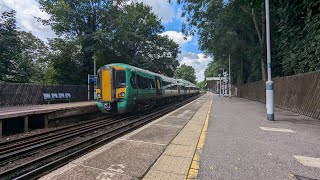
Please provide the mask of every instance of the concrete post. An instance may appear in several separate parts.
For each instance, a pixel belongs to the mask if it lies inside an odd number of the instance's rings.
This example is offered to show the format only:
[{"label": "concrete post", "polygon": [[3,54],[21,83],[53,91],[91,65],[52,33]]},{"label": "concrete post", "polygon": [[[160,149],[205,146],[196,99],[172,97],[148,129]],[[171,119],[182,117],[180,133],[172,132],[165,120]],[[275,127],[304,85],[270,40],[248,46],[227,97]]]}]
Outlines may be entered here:
[{"label": "concrete post", "polygon": [[27,132],[28,130],[28,116],[24,116],[24,132]]}]

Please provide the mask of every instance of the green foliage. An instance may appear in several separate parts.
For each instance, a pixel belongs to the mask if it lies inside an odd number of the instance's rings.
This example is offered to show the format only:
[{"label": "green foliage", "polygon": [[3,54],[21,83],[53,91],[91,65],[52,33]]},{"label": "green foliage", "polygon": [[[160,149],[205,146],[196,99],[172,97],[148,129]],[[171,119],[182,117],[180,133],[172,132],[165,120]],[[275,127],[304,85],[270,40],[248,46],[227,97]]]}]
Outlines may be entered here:
[{"label": "green foliage", "polygon": [[22,48],[21,57],[20,61],[22,65],[22,67],[18,67],[18,69],[22,70],[23,68],[23,71],[19,73],[22,80],[23,78],[25,79],[21,82],[40,82],[44,83],[46,81],[45,78],[44,74],[46,71],[46,66],[45,59],[47,56],[48,52],[48,48],[43,41],[34,36],[33,36],[31,32],[23,32],[23,31],[19,33],[21,48]]},{"label": "green foliage", "polygon": [[83,64],[84,60],[84,55],[81,53],[79,44],[73,39],[63,39],[55,38],[57,39],[50,40],[49,43],[51,49],[50,50],[51,53],[45,58],[48,64],[48,69],[45,75],[46,79],[51,83],[56,84],[85,84],[87,77],[82,71],[84,69],[80,68]]},{"label": "green foliage", "polygon": [[7,81],[12,82],[19,81],[16,76],[18,74],[17,70],[18,71],[17,67],[19,66],[19,61],[21,54],[21,48],[20,44],[19,33],[17,29],[15,15],[16,12],[12,10],[13,11],[7,12],[3,12],[1,16],[0,23],[0,81]]},{"label": "green foliage", "polygon": [[[228,66],[228,55],[231,54],[231,70],[233,74],[232,79],[233,82],[243,83],[249,80],[253,81],[261,78],[261,61],[261,48],[259,44],[259,39],[250,13],[252,8],[262,10],[258,5],[261,1],[251,4],[246,3],[246,1],[231,1],[227,3],[221,0],[208,1],[204,0],[200,1],[183,0],[185,16],[187,16],[188,21],[184,26],[184,32],[188,34],[196,32],[199,34],[199,42],[201,50],[214,57],[214,61],[209,64],[205,72],[205,76],[216,76],[220,73],[218,68],[224,68],[227,72]],[[261,25],[260,18],[256,18],[259,27]],[[258,12],[255,12],[256,17],[257,16],[262,14]],[[258,73],[253,73],[254,69]]]},{"label": "green foliage", "polygon": [[[50,14],[50,19],[43,19],[37,18],[45,25],[51,25],[53,30],[60,36],[68,39],[76,39],[78,44],[81,48],[80,49],[81,53],[84,58],[82,59],[81,72],[84,74],[79,74],[80,77],[84,77],[88,74],[93,74],[93,57],[97,50],[95,49],[100,46],[99,40],[97,37],[100,30],[104,27],[110,27],[113,21],[113,18],[117,17],[119,10],[120,12],[121,4],[125,1],[119,0],[92,0],[94,1],[82,0],[73,1],[65,0],[39,0],[40,5],[43,10]],[[102,25],[107,22],[109,25]],[[80,83],[79,81],[74,83]],[[112,34],[112,31],[109,32]]]},{"label": "green foliage", "polygon": [[320,43],[320,0],[308,0],[300,1],[296,0],[290,1],[281,0],[275,2],[274,6],[275,12],[275,26],[278,28],[274,30],[275,38],[274,37],[275,45],[275,51],[274,55],[277,60],[281,60],[282,67],[284,75],[288,75],[313,71],[320,70],[320,49],[319,51]]},{"label": "green foliage", "polygon": [[[173,76],[173,72],[179,64],[176,59],[178,52],[178,45],[167,37],[162,37],[157,35],[164,30],[159,18],[155,14],[151,12],[151,8],[140,3],[134,3],[124,7],[124,12],[119,14],[119,15],[114,21],[113,29],[114,29],[112,37],[109,30],[102,30],[100,33],[102,43],[98,53],[100,65],[116,62],[125,63],[152,71],[170,76]],[[111,40],[103,39],[103,37],[110,37]]]},{"label": "green foliage", "polygon": [[189,65],[182,64],[177,70],[177,78],[181,78],[182,79],[187,80],[195,84],[196,84],[196,77],[194,68],[191,66],[187,66]]},{"label": "green foliage", "polygon": [[[206,76],[217,76],[219,67],[227,69],[228,65],[226,55],[231,54],[231,59],[232,81],[240,83],[265,79],[266,61],[265,34],[265,13],[263,0],[254,1],[250,0],[239,1],[203,0],[198,1],[188,0],[177,1],[183,4],[183,15],[187,17],[187,21],[183,29],[186,34],[198,33],[200,37],[199,42],[201,49],[214,57],[214,61],[210,63],[206,71]],[[320,1],[309,0],[297,1],[299,0],[289,1],[282,0],[278,1],[271,1],[270,8],[271,40],[273,76],[289,75],[311,71],[319,70],[320,65],[319,36],[320,13],[319,9],[320,5]]]},{"label": "green foliage", "polygon": [[[97,67],[111,63],[125,63],[136,66],[156,72],[172,76],[174,71],[179,64],[176,59],[178,52],[178,45],[166,37],[162,37],[157,34],[163,31],[163,27],[159,18],[155,14],[151,12],[151,8],[140,3],[133,3],[129,4],[124,0],[115,1],[111,0],[104,1],[100,0],[91,1],[83,0],[76,1],[58,0],[40,0],[41,7],[52,16],[48,20],[38,19],[46,25],[51,25],[54,31],[60,36],[65,38],[64,40],[60,39],[58,44],[57,40],[50,44],[55,48],[63,46],[70,49],[58,48],[58,53],[52,53],[48,59],[52,67],[56,72],[52,77],[59,83],[67,84],[72,83],[80,84],[86,81],[87,74],[93,74],[93,56],[95,55],[97,62]],[[78,68],[77,76],[64,79],[70,71],[68,70]],[[69,47],[73,44],[78,47]],[[76,52],[71,53],[70,48]]]},{"label": "green foliage", "polygon": [[42,78],[41,73],[42,73],[41,69],[43,69],[45,65],[41,63],[46,54],[47,49],[44,43],[39,39],[35,37],[30,33],[24,32],[19,31],[16,25],[15,11],[11,11],[9,12],[4,12],[1,17],[0,22],[0,80],[10,82],[39,82],[39,78]]},{"label": "green foliage", "polygon": [[197,83],[198,88],[199,87],[201,91],[205,91],[206,89],[206,80],[202,81]]}]

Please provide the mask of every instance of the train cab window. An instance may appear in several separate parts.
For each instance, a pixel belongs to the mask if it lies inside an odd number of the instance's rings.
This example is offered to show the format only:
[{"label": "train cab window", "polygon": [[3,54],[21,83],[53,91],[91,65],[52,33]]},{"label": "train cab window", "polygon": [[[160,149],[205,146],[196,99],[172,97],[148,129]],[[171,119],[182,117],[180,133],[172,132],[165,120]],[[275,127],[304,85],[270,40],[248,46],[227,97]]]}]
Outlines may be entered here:
[{"label": "train cab window", "polygon": [[101,81],[100,77],[100,73],[98,72],[96,84],[98,89],[100,88]]},{"label": "train cab window", "polygon": [[126,87],[126,72],[123,70],[117,70],[115,76],[116,81],[115,82],[115,87],[118,88]]}]

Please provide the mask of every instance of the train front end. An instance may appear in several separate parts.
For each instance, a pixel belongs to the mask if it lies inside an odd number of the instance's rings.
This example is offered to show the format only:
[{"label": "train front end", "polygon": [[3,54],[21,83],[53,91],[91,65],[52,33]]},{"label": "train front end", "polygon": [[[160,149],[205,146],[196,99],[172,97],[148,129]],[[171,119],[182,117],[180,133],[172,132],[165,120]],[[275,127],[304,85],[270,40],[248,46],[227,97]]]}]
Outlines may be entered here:
[{"label": "train front end", "polygon": [[103,66],[98,70],[97,85],[97,90],[96,90],[98,102],[98,106],[101,112],[106,113],[126,113],[127,111],[127,75],[125,67],[118,65],[105,65],[107,66]]}]

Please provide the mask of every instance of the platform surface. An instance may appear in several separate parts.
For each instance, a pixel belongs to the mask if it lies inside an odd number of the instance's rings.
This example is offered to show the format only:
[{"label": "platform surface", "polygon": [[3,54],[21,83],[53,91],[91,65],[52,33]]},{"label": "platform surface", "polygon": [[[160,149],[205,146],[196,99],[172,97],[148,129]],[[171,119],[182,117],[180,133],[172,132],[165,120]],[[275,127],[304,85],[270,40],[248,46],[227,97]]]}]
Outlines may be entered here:
[{"label": "platform surface", "polygon": [[211,95],[204,95],[196,100],[156,120],[106,145],[79,158],[41,178],[43,180],[67,180],[72,179],[83,180],[130,179],[166,179],[170,180],[175,179],[186,179],[190,168],[204,122],[208,113],[211,102]]},{"label": "platform surface", "polygon": [[76,102],[66,103],[52,104],[42,105],[24,106],[20,106],[6,107],[0,108],[0,119],[12,118],[16,117],[29,115],[36,114],[50,113],[53,112],[60,110],[83,107],[96,105],[98,103],[95,101],[86,101],[84,102]]},{"label": "platform surface", "polygon": [[200,169],[198,179],[206,180],[217,179],[254,179],[265,180],[299,179],[303,180],[320,179],[320,120],[318,120],[280,109],[275,109],[275,122],[266,121],[266,115],[265,104],[240,98],[229,98],[214,96],[209,123],[204,148],[200,158]]}]

